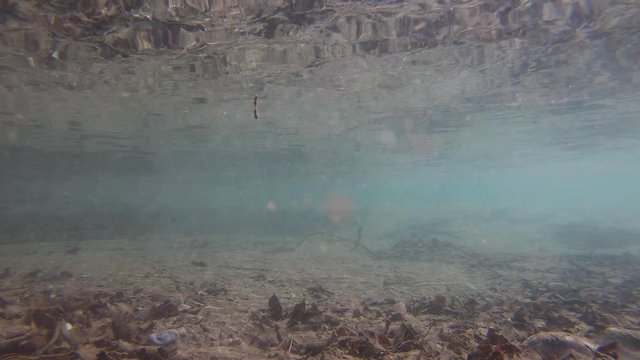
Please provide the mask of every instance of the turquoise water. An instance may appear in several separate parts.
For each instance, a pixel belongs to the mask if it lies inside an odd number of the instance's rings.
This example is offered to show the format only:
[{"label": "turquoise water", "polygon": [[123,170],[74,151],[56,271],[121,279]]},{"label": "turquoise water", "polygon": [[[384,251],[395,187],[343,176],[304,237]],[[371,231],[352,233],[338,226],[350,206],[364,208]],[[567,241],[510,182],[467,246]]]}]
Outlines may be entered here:
[{"label": "turquoise water", "polygon": [[[585,250],[575,238],[567,243],[553,233],[553,228],[564,224],[594,226],[611,230],[639,231],[634,217],[640,207],[640,194],[636,187],[640,178],[640,130],[634,111],[633,99],[609,98],[556,105],[466,109],[462,112],[433,112],[427,107],[407,115],[412,124],[408,128],[400,116],[385,124],[366,122],[367,114],[356,115],[366,121],[339,134],[322,128],[313,130],[320,138],[307,142],[299,132],[275,126],[268,117],[262,124],[248,119],[237,120],[250,132],[229,137],[210,126],[191,127],[189,133],[173,132],[173,143],[157,142],[165,130],[150,130],[146,136],[154,142],[155,151],[117,150],[30,150],[26,147],[5,148],[2,153],[4,171],[5,241],[23,237],[36,239],[43,234],[55,238],[69,239],[79,235],[97,238],[156,234],[193,235],[243,233],[254,235],[300,236],[318,231],[352,237],[360,224],[372,246],[383,247],[394,241],[388,235],[403,227],[420,224],[445,238],[492,251],[525,251],[542,247]],[[335,197],[345,200],[348,213],[333,221],[326,201]],[[301,119],[297,127],[305,131],[311,120]],[[139,142],[139,137],[116,136],[122,141]],[[76,137],[86,144],[92,136],[80,133]],[[253,139],[251,133],[261,128],[264,134]],[[22,141],[33,141],[25,130]],[[607,248],[604,238],[596,247]]]},{"label": "turquoise water", "polygon": [[1,0],[0,9],[0,357],[234,359],[365,358],[505,359],[522,350],[522,359],[594,358],[599,350],[622,360],[639,358],[640,160],[640,2],[636,0],[431,0],[409,1],[275,0],[137,0],[133,1]]}]

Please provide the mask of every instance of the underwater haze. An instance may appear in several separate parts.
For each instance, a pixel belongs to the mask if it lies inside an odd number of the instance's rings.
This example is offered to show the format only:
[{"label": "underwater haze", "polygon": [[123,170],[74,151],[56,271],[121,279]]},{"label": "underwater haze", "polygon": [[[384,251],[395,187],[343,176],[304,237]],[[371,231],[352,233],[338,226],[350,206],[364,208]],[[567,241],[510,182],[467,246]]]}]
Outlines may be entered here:
[{"label": "underwater haze", "polygon": [[0,1],[0,272],[0,355],[64,359],[204,359],[319,358],[511,359],[602,358],[634,359],[640,357],[639,257],[640,253],[640,4],[637,0],[307,1],[126,0],[110,1]]}]

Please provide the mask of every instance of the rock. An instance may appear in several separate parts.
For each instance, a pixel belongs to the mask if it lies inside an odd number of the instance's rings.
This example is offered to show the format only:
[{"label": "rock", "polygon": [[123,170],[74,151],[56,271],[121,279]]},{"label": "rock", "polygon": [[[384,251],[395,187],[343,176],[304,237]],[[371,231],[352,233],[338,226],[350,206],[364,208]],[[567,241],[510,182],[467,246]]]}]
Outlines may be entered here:
[{"label": "rock", "polygon": [[25,334],[31,330],[31,327],[27,325],[23,325],[17,324],[16,325],[6,326],[0,327],[0,338],[4,339],[8,339],[17,337]]},{"label": "rock", "polygon": [[55,309],[45,309],[47,310],[39,309],[33,309],[30,315],[31,321],[37,328],[50,330],[55,328],[60,317],[55,315],[61,315],[61,309],[53,308]]},{"label": "rock", "polygon": [[511,318],[512,321],[523,323],[527,321],[527,312],[524,308],[520,308],[514,312]]},{"label": "rock", "polygon": [[88,335],[85,329],[81,328],[79,325],[75,325],[75,326],[67,322],[63,322],[60,327],[60,333],[64,338],[72,347],[73,349],[77,349],[80,345],[85,343],[88,339]]},{"label": "rock", "polygon": [[112,320],[111,324],[111,328],[114,338],[120,340],[131,341],[135,338],[136,334],[136,329],[134,325],[127,319],[123,317],[117,317]]},{"label": "rock", "polygon": [[426,312],[429,314],[436,314],[434,315],[440,314],[444,311],[446,304],[446,299],[444,296],[440,295],[436,295],[433,301],[429,302],[426,307]]},{"label": "rock", "polygon": [[599,344],[598,351],[603,351],[603,348],[610,344],[615,343],[616,345],[613,351],[617,354],[619,359],[636,359],[640,358],[640,330],[628,329],[610,326],[597,331],[593,330],[587,332],[586,336],[596,343]]},{"label": "rock", "polygon": [[270,316],[271,320],[278,321],[282,319],[283,311],[282,307],[276,295],[274,293],[269,299],[268,304]]},{"label": "rock", "polygon": [[87,344],[87,345],[82,346],[76,351],[80,358],[83,359],[99,359],[98,355],[101,351],[91,344]]},{"label": "rock", "polygon": [[362,313],[360,309],[354,309],[352,313],[352,317],[354,318],[358,318],[362,316]]},{"label": "rock", "polygon": [[394,313],[397,313],[401,315],[405,315],[407,312],[407,310],[405,304],[402,302],[397,302],[391,307],[391,311]]},{"label": "rock", "polygon": [[140,314],[140,318],[143,320],[156,320],[168,317],[175,316],[179,314],[178,306],[170,300],[165,300],[162,304],[153,306],[147,309]]},{"label": "rock", "polygon": [[201,285],[201,291],[209,295],[213,296],[222,295],[226,295],[228,294],[228,290],[224,287],[214,282],[209,282]]},{"label": "rock", "polygon": [[531,336],[524,341],[523,346],[526,350],[535,352],[544,359],[558,359],[570,356],[592,356],[597,346],[587,339],[581,336],[563,332],[543,332]]},{"label": "rock", "polygon": [[177,330],[165,330],[150,334],[147,338],[147,342],[153,345],[164,346],[173,344],[177,342],[178,334]]},{"label": "rock", "polygon": [[296,304],[291,312],[290,318],[287,324],[287,327],[291,327],[294,326],[303,319],[306,308],[306,304],[304,298],[300,303]]}]

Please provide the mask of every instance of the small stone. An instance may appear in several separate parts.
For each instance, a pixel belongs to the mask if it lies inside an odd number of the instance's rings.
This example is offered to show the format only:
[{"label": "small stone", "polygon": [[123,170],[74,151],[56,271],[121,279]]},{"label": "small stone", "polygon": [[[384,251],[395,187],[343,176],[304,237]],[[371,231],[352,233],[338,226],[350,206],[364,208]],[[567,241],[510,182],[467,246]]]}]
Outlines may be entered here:
[{"label": "small stone", "polygon": [[542,358],[547,359],[555,358],[559,359],[574,353],[590,356],[593,356],[596,346],[586,339],[580,336],[562,332],[543,332],[531,336],[524,341],[523,345],[526,350],[532,350],[539,354]]},{"label": "small stone", "polygon": [[234,339],[230,341],[228,345],[231,346],[238,346],[242,345],[242,343],[240,339]]},{"label": "small stone", "polygon": [[168,317],[174,316],[179,314],[178,306],[169,300],[165,300],[162,304],[152,307],[145,312],[142,316],[142,320],[157,320]]},{"label": "small stone", "polygon": [[362,316],[362,314],[360,310],[361,309],[356,309],[354,310],[353,311],[352,315],[354,318],[358,318]]},{"label": "small stone", "polygon": [[76,246],[65,251],[65,254],[70,255],[74,255],[78,254],[82,247]]},{"label": "small stone", "polygon": [[397,313],[399,313],[400,315],[404,315],[408,312],[407,311],[405,304],[402,302],[396,302],[391,308],[392,312]]},{"label": "small stone", "polygon": [[163,330],[165,331],[160,331],[149,335],[147,340],[149,344],[163,346],[174,344],[177,340],[178,334],[176,330]]},{"label": "small stone", "polygon": [[514,312],[514,313],[511,318],[513,320],[511,321],[522,322],[520,323],[526,322],[526,317],[527,313],[525,309],[523,308],[521,308]]},{"label": "small stone", "polygon": [[181,304],[179,305],[178,306],[178,311],[181,312],[185,312],[190,311],[194,308],[193,307],[187,304]]}]

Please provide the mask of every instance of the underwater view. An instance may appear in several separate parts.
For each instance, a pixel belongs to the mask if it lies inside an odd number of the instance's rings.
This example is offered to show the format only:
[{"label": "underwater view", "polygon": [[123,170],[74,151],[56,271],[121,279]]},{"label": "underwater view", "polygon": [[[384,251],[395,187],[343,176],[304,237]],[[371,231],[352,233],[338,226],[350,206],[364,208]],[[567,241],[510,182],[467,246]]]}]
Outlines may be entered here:
[{"label": "underwater view", "polygon": [[640,359],[640,0],[0,0],[0,359],[456,359]]}]

